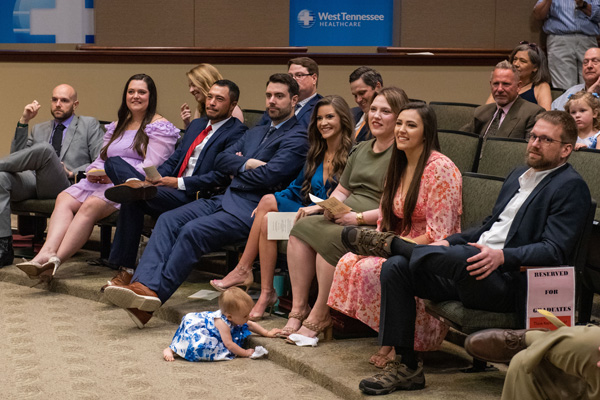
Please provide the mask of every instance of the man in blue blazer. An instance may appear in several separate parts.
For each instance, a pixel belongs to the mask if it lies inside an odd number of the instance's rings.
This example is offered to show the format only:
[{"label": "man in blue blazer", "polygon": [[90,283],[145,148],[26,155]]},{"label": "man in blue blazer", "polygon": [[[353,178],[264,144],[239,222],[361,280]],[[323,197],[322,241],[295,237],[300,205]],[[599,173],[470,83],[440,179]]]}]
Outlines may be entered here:
[{"label": "man in blue blazer", "polygon": [[383,86],[383,80],[381,74],[374,69],[366,66],[361,66],[352,72],[349,77],[350,89],[357,106],[351,109],[355,124],[355,142],[365,141],[371,139],[372,137],[366,118],[371,104],[376,94]]},{"label": "man in blue blazer", "polygon": [[283,188],[297,175],[304,164],[308,147],[306,131],[293,114],[298,95],[298,84],[289,74],[274,74],[269,78],[266,91],[266,104],[272,123],[267,126],[258,126],[249,130],[240,140],[217,157],[216,169],[234,178],[224,194],[205,199],[201,199],[162,214],[159,218],[130,285],[110,286],[105,289],[106,299],[119,307],[127,309],[137,326],[141,328],[151,318],[151,313],[160,307],[177,289],[203,254],[219,249],[224,245],[238,242],[247,239],[252,222],[252,213],[263,195]]},{"label": "man in blue blazer", "polygon": [[[295,79],[299,86],[299,90],[298,101],[295,107],[295,114],[298,121],[306,129],[308,127],[313,109],[316,104],[322,97],[317,91],[319,72],[318,64],[310,58],[306,57],[298,57],[288,60],[288,74]],[[271,121],[268,110],[263,115],[257,125],[268,125]]]},{"label": "man in blue blazer", "polygon": [[361,381],[359,386],[366,394],[385,394],[397,390],[422,389],[425,383],[422,366],[417,362],[414,350],[415,308],[415,296],[436,301],[459,300],[468,308],[497,312],[522,312],[525,305],[524,282],[519,270],[522,265],[556,266],[568,263],[572,260],[578,238],[583,229],[591,203],[590,192],[584,180],[567,162],[577,138],[577,129],[570,115],[560,110],[541,113],[532,130],[527,150],[527,167],[518,167],[507,177],[491,214],[480,227],[453,235],[432,245],[418,246],[404,241],[391,234],[371,235],[356,228],[348,229],[343,233],[343,239],[351,249],[363,253],[375,252],[388,258],[381,271],[382,302],[381,306],[379,340],[383,346],[393,346],[400,361],[391,361],[384,373]]},{"label": "man in blue blazer", "polygon": [[[195,201],[198,193],[200,197],[210,197],[214,193],[223,192],[231,180],[229,175],[215,169],[215,160],[220,153],[238,141],[248,128],[231,115],[238,102],[240,92],[238,86],[230,80],[219,80],[214,83],[206,97],[206,117],[193,120],[188,127],[181,143],[171,157],[157,168],[162,178],[156,180],[146,179],[128,163],[119,157],[109,158],[105,164],[107,174],[113,182],[122,184],[106,190],[106,195],[108,199],[122,203],[116,230],[108,262],[122,268],[109,285],[114,283],[121,284],[130,282],[135,266],[137,251],[143,227],[145,213],[157,217],[162,213]],[[150,188],[153,189],[151,198],[147,195]]]}]

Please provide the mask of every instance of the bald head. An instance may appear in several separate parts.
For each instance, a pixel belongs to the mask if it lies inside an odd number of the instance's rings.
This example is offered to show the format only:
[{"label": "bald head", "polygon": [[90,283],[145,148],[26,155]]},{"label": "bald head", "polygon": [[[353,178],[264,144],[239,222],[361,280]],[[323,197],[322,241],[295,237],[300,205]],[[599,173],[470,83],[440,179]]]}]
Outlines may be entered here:
[{"label": "bald head", "polygon": [[600,48],[594,47],[589,49],[585,53],[582,68],[582,74],[585,84],[586,89],[593,85],[600,77]]},{"label": "bald head", "polygon": [[64,121],[71,117],[74,111],[78,107],[77,93],[73,87],[67,84],[61,84],[53,89],[51,103],[52,101],[51,112],[54,118],[58,121]]}]

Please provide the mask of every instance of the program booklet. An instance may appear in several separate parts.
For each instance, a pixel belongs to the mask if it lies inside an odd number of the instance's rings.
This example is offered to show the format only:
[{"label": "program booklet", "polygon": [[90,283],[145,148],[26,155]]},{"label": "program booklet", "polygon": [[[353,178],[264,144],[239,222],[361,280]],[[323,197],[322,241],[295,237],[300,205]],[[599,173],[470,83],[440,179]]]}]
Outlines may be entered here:
[{"label": "program booklet", "polygon": [[297,212],[269,212],[267,214],[268,232],[267,236],[268,240],[288,240],[290,232],[294,224],[294,222]]},{"label": "program booklet", "polygon": [[334,197],[331,197],[325,200],[319,198],[309,193],[309,197],[312,202],[329,211],[332,215],[347,213],[353,210],[338,199]]}]

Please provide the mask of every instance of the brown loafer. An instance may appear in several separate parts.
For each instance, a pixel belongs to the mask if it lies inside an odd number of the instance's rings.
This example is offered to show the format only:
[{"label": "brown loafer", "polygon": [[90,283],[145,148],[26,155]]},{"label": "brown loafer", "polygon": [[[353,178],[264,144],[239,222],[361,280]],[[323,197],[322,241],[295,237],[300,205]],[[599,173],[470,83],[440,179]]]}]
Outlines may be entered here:
[{"label": "brown loafer", "polygon": [[533,329],[514,330],[502,329],[487,329],[472,334],[467,337],[465,341],[464,347],[468,354],[475,358],[486,361],[504,363],[509,363],[513,356],[527,347],[525,340],[525,333]]},{"label": "brown loafer", "polygon": [[122,286],[130,285],[133,275],[129,273],[125,270],[124,269],[120,269],[116,275],[105,285],[99,290],[102,292],[109,286],[115,286],[113,285]]},{"label": "brown loafer", "polygon": [[105,196],[107,199],[117,203],[125,203],[143,200],[148,200],[154,198],[157,192],[157,187],[138,180],[131,180],[121,184],[110,188],[105,191]]},{"label": "brown loafer", "polygon": [[152,312],[157,310],[162,304],[156,293],[144,285],[139,282],[134,282],[125,286],[120,286],[112,285],[107,287],[104,292],[105,297],[108,301],[117,306],[125,309],[134,308],[143,311]]},{"label": "brown loafer", "polygon": [[136,325],[139,329],[143,329],[145,325],[152,317],[152,313],[133,308],[128,308],[130,309],[125,309],[125,310]]}]

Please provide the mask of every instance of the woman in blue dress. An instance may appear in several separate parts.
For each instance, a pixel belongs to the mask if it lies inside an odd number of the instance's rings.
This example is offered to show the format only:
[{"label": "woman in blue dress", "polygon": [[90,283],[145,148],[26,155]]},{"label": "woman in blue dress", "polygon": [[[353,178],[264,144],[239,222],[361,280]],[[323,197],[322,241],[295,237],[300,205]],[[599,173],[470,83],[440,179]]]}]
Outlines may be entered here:
[{"label": "woman in blue dress", "polygon": [[333,95],[322,98],[315,106],[308,129],[309,149],[305,166],[299,175],[285,190],[264,196],[254,212],[254,220],[245,249],[235,269],[221,280],[211,280],[211,284],[215,289],[222,291],[233,286],[246,286],[246,291],[253,282],[252,264],[260,253],[261,285],[261,295],[250,314],[250,320],[260,320],[266,308],[271,307],[277,302],[278,298],[273,285],[273,277],[277,259],[277,241],[267,239],[267,212],[298,212],[296,220],[305,216],[322,212],[321,207],[312,204],[309,198],[309,193],[321,198],[327,198],[334,189],[345,166],[352,143],[352,137],[354,124],[349,106],[341,96]]},{"label": "woman in blue dress", "polygon": [[212,312],[208,311],[197,313],[189,313],[184,316],[180,325],[173,338],[170,346],[163,351],[163,358],[167,361],[174,361],[175,354],[189,361],[213,361],[230,360],[236,357],[248,357],[257,358],[266,353],[264,349],[253,356],[257,349],[244,349],[243,346],[246,338],[253,332],[268,337],[275,337],[282,330],[274,329],[268,331],[257,323],[248,320],[249,313],[254,304],[249,295],[238,288],[231,288],[222,293],[219,299],[219,310]]}]

